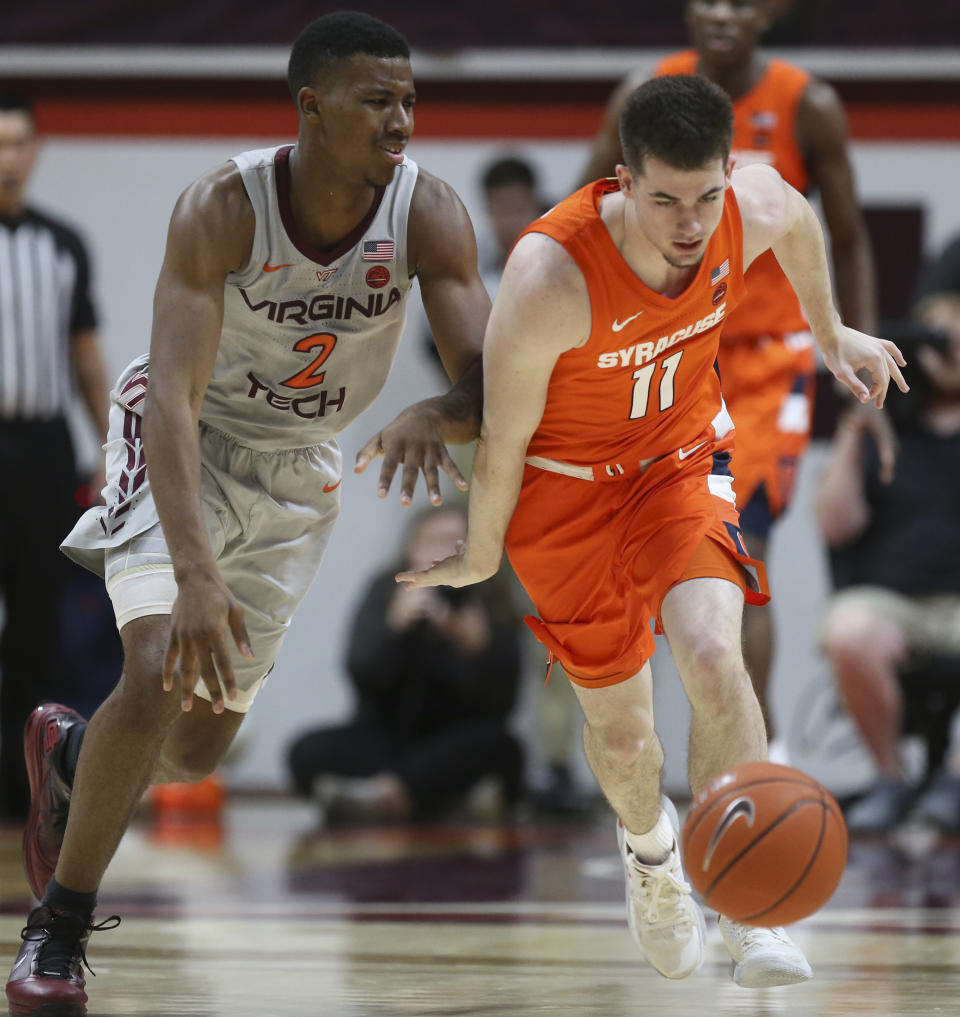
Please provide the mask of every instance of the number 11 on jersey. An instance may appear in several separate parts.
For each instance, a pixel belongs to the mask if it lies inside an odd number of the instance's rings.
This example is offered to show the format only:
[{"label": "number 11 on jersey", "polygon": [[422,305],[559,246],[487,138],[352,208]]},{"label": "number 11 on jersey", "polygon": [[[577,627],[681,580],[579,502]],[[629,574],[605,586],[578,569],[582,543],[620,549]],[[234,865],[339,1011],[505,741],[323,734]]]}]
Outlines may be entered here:
[{"label": "number 11 on jersey", "polygon": [[660,362],[650,362],[633,373],[634,382],[632,397],[632,405],[629,419],[639,419],[647,414],[651,384],[658,367],[663,368],[659,384],[659,412],[669,409],[674,404],[674,377],[684,352],[683,349]]}]

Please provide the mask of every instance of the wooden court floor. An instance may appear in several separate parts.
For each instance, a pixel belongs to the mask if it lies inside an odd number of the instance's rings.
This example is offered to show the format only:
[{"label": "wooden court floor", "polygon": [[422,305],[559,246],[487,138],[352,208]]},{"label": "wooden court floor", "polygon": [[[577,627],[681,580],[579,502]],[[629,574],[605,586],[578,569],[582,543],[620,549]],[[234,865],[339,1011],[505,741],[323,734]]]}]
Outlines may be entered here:
[{"label": "wooden court floor", "polygon": [[[612,822],[575,826],[519,825],[501,828],[456,825],[317,831],[309,807],[286,802],[231,804],[222,821],[189,825],[144,818],[128,833],[104,884],[98,916],[122,915],[119,929],[94,935],[88,955],[97,977],[88,979],[89,1014],[116,1017],[436,1017],[564,1015],[571,1017],[710,1017],[714,1015],[828,1017],[960,1014],[960,842],[921,833],[855,843],[841,889],[823,912],[790,930],[813,964],[815,979],[804,985],[760,991],[737,988],[714,921],[709,921],[709,955],[703,969],[682,983],[664,980],[639,960],[625,924],[622,883]],[[0,828],[0,961],[6,978],[30,901],[20,866],[19,831]]]}]

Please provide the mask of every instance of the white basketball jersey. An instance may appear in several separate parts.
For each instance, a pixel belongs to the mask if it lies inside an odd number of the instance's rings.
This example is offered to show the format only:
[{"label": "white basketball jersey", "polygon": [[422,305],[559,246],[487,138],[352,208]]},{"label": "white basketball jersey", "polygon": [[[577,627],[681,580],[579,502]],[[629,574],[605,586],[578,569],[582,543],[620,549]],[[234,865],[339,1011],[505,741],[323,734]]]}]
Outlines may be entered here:
[{"label": "white basketball jersey", "polygon": [[404,325],[406,297],[411,285],[407,262],[407,227],[409,208],[418,172],[417,165],[407,158],[396,170],[391,184],[377,190],[367,216],[335,250],[317,251],[299,234],[290,207],[289,157],[292,145],[242,153],[234,158],[257,218],[249,264],[226,279],[222,333],[215,365],[201,409],[201,420],[237,438],[243,444],[259,450],[289,449],[317,444],[339,433],[374,401],[388,377]]}]

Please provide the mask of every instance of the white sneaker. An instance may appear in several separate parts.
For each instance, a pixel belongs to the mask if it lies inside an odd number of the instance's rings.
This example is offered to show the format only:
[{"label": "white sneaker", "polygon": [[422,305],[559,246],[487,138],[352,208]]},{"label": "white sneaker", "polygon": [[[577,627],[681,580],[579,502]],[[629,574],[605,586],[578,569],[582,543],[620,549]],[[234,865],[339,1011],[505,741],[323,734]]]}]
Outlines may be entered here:
[{"label": "white sneaker", "polygon": [[681,864],[677,837],[679,826],[676,810],[665,796],[662,804],[668,813],[675,832],[674,844],[666,860],[658,865],[647,865],[638,861],[626,841],[626,832],[619,820],[617,825],[618,841],[626,875],[626,898],[629,929],[648,961],[661,974],[670,979],[682,979],[696,971],[704,961],[706,932],[703,914],[691,896],[691,888],[685,879]]},{"label": "white sneaker", "polygon": [[719,927],[725,944],[735,963],[733,979],[738,985],[748,988],[762,988],[793,984],[805,981],[812,977],[812,969],[801,951],[790,939],[782,928],[768,928],[743,925],[721,915],[719,919]]}]

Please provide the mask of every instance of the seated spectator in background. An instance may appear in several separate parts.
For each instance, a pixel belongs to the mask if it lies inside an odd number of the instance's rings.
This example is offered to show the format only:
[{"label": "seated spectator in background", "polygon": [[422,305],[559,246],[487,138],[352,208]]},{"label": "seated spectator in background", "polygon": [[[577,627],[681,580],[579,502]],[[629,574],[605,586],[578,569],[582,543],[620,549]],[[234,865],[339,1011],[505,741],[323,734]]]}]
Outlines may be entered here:
[{"label": "seated spectator in background", "polygon": [[[496,578],[475,588],[406,591],[393,581],[397,568],[392,566],[372,582],[354,620],[346,665],[357,697],[356,716],[345,726],[313,729],[300,736],[289,749],[289,764],[295,788],[303,796],[316,796],[330,820],[401,820],[431,817],[459,803],[482,778],[497,777],[507,805],[520,798],[524,763],[522,749],[506,725],[516,698],[521,667],[519,623]],[[466,515],[459,507],[428,508],[412,524],[403,557],[403,568],[425,568],[449,554],[466,535]]]},{"label": "seated spectator in background", "polygon": [[[876,764],[878,775],[869,792],[848,811],[847,822],[852,832],[887,831],[905,819],[918,794],[905,780],[899,752],[904,693],[897,673],[906,666],[941,655],[960,656],[960,293],[951,300],[926,300],[919,305],[915,340],[904,342],[911,329],[896,337],[908,360],[911,391],[906,397],[896,393],[887,405],[901,446],[894,475],[887,483],[881,482],[879,461],[863,408],[848,413],[841,421],[817,497],[818,521],[831,552],[837,592],[830,600],[823,628],[823,647],[833,667],[839,690]],[[917,814],[947,831],[960,831],[960,778],[945,771],[936,775],[917,803]]]},{"label": "seated spectator in background", "polygon": [[486,217],[491,229],[495,248],[481,258],[480,273],[491,299],[495,296],[507,257],[520,233],[535,219],[542,215],[550,205],[541,197],[536,173],[532,165],[521,157],[506,156],[497,159],[486,166],[482,176],[482,186],[484,194]]}]

